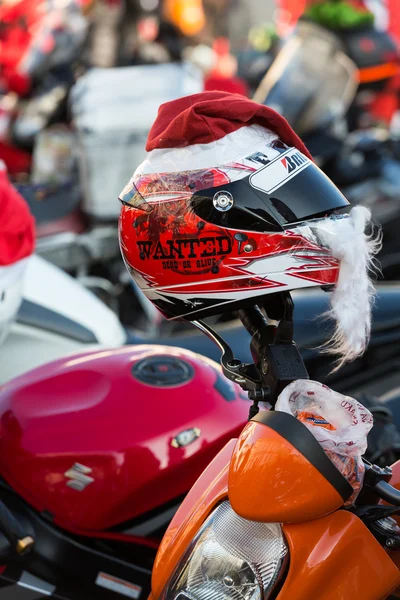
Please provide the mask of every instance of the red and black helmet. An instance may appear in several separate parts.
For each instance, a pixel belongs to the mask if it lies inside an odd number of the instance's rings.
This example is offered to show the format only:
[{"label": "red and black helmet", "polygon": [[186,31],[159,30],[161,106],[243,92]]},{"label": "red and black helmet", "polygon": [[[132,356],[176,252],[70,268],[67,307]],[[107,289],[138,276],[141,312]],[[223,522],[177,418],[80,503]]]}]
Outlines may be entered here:
[{"label": "red and black helmet", "polygon": [[272,110],[237,95],[215,92],[194,95],[162,105],[147,144],[148,154],[120,195],[122,206],[119,228],[121,249],[127,268],[141,289],[167,318],[196,319],[237,307],[243,302],[274,292],[335,283],[338,276],[339,261],[321,241],[311,225],[334,211],[346,207],[349,203],[334,185],[313,162],[305,147],[284,119]]}]

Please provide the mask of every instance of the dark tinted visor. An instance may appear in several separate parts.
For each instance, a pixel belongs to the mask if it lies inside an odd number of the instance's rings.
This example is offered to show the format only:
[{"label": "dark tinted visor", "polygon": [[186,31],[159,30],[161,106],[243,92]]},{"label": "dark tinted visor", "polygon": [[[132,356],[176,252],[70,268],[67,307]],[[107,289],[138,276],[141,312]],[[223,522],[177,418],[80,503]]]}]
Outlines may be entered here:
[{"label": "dark tinted visor", "polygon": [[[192,199],[192,205],[196,213],[206,221],[230,228],[258,231],[275,231],[280,230],[294,223],[329,214],[333,211],[347,207],[349,203],[343,195],[327,176],[313,163],[295,149],[291,148],[265,166],[244,179],[207,190],[199,191]],[[227,191],[233,196],[234,203],[231,209],[225,212],[217,211],[212,201],[216,192]]]}]

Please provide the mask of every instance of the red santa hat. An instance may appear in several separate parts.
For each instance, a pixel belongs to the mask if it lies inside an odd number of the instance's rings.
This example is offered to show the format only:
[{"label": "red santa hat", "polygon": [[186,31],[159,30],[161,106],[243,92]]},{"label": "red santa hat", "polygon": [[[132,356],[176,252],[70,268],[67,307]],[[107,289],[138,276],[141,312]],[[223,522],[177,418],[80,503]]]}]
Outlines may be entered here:
[{"label": "red santa hat", "polygon": [[0,266],[2,267],[11,265],[32,254],[34,247],[34,220],[29,210],[27,203],[11,184],[8,179],[4,164],[0,160]]},{"label": "red santa hat", "polygon": [[[207,146],[225,139],[234,145],[240,135],[242,129],[254,126],[262,127],[291,147],[295,147],[311,159],[311,156],[306,147],[284,118],[271,108],[259,104],[240,95],[226,92],[213,91],[195,94],[174,100],[161,105],[156,119],[150,131],[145,149],[153,154],[166,149],[182,149],[192,147],[201,146],[202,160],[205,160]],[[219,150],[222,144],[218,144]]]}]

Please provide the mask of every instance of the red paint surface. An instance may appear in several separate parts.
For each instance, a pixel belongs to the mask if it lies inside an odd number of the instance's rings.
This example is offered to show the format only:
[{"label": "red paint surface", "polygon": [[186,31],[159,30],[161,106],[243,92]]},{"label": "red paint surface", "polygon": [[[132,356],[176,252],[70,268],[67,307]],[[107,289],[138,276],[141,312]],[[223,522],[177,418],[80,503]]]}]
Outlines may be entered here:
[{"label": "red paint surface", "polygon": [[[218,368],[215,363],[184,350],[154,346],[128,346],[120,349],[75,355],[39,368],[3,386],[0,392],[0,473],[21,496],[38,510],[47,510],[54,514],[54,521],[66,529],[83,531],[99,531],[133,518],[187,492],[210,461],[226,442],[240,432],[246,421],[249,405],[239,388],[233,387],[238,399],[229,402],[213,387],[218,377]],[[131,373],[133,364],[144,357],[161,354],[179,357],[191,364],[195,373],[192,380],[178,387],[162,388],[144,384],[134,379]],[[90,468],[95,480],[82,493],[69,488],[64,474],[76,461]],[[185,448],[174,448],[170,443],[179,432],[197,426],[201,431],[200,437]]]}]

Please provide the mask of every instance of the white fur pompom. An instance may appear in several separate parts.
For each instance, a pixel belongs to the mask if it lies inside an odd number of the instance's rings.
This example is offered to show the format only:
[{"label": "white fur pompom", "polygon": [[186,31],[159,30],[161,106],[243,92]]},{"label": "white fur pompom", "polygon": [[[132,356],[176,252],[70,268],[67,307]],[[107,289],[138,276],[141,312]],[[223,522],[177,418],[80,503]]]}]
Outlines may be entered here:
[{"label": "white fur pompom", "polygon": [[343,218],[327,218],[313,225],[312,229],[323,245],[330,249],[334,257],[340,260],[340,269],[337,283],[331,297],[331,309],[328,314],[336,323],[335,331],[325,348],[325,352],[340,356],[334,370],[338,369],[345,363],[353,360],[364,353],[369,340],[371,327],[371,309],[376,290],[370,278],[374,257],[381,247],[381,232],[374,236],[365,235],[365,229],[371,218],[370,210],[361,206],[356,206],[351,210],[349,215]]}]

